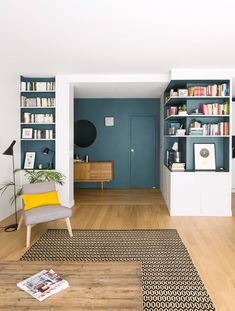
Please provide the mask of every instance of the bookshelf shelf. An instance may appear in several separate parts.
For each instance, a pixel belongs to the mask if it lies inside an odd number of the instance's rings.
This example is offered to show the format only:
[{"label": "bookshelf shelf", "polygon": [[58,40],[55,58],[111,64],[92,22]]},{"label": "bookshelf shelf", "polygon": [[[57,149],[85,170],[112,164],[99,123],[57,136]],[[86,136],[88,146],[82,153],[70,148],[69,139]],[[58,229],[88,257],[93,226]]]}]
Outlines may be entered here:
[{"label": "bookshelf shelf", "polygon": [[190,115],[172,115],[168,117],[167,117],[163,120],[166,120],[164,121],[172,119],[187,118],[212,118],[210,117],[217,118],[228,118],[231,116],[229,115],[213,115],[209,114],[211,115],[197,114],[192,114]]},{"label": "bookshelf shelf", "polygon": [[51,107],[22,107],[21,105],[20,109],[55,109],[56,107],[55,106]]},{"label": "bookshelf shelf", "polygon": [[55,141],[55,139],[25,139],[21,138],[21,141]]},{"label": "bookshelf shelf", "polygon": [[165,102],[165,106],[175,104],[180,104],[184,101],[191,100],[211,100],[230,99],[230,96],[172,96]]},{"label": "bookshelf shelf", "polygon": [[[162,134],[163,138],[162,159],[162,182],[161,189],[169,211],[171,216],[231,216],[231,124],[232,120],[231,113],[231,94],[229,94],[231,80],[201,80],[175,80],[171,81],[165,91],[164,96],[161,101],[162,117]],[[195,144],[206,144],[209,152],[212,143],[215,148],[215,169],[211,171],[207,168],[202,171],[195,170]],[[193,88],[193,94],[201,90],[207,94],[222,94],[226,96],[173,96],[169,97],[171,92],[175,93],[192,92]],[[186,135],[176,135],[177,130],[185,130]],[[186,111],[187,115],[178,115],[178,111]],[[211,87],[213,88],[213,93],[209,92]],[[199,135],[203,133],[209,135]],[[175,147],[178,153],[174,151]],[[194,133],[196,135],[188,135]]]},{"label": "bookshelf shelf", "polygon": [[[20,126],[21,136],[20,140],[21,144],[21,167],[23,170],[26,151],[27,152],[36,152],[34,169],[38,169],[40,163],[44,169],[45,168],[49,167],[49,163],[53,161],[53,167],[55,167],[55,156],[56,136],[55,129],[56,122],[41,122],[44,121],[52,121],[56,120],[55,90],[55,77],[37,77],[21,76],[20,89]],[[49,148],[49,154],[45,155],[43,152],[45,148]],[[27,122],[22,122],[26,120]]]},{"label": "bookshelf shelf", "polygon": [[183,138],[194,138],[198,137],[203,138],[228,138],[231,136],[229,135],[164,135],[164,137],[168,137]]},{"label": "bookshelf shelf", "polygon": [[55,93],[55,90],[43,91],[22,91],[21,89],[20,93]]},{"label": "bookshelf shelf", "polygon": [[57,123],[26,123],[22,122],[19,124],[24,125],[54,125]]}]

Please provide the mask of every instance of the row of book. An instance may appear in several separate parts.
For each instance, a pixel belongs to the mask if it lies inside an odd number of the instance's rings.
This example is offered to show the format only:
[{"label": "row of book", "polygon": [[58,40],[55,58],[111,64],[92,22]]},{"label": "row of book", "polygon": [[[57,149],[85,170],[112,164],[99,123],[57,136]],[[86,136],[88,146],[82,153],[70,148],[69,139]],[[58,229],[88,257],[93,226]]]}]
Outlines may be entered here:
[{"label": "row of book", "polygon": [[55,115],[53,114],[34,114],[26,112],[22,114],[22,123],[55,123]]},{"label": "row of book", "polygon": [[228,84],[224,83],[222,84],[216,84],[205,86],[198,86],[190,87],[189,90],[189,95],[194,96],[200,97],[201,96],[229,96],[229,91]]},{"label": "row of book", "polygon": [[39,98],[41,97],[33,98],[27,98],[24,96],[22,96],[21,99],[21,107],[28,107],[32,108],[37,107],[51,108],[55,107],[55,98]]},{"label": "row of book", "polygon": [[21,90],[22,92],[27,91],[55,91],[55,82],[23,82],[22,80],[21,85]]},{"label": "row of book", "polygon": [[207,115],[229,115],[229,104],[230,103],[226,102],[222,104],[221,103],[203,104],[200,105],[200,110],[202,114]]},{"label": "row of book", "polygon": [[229,122],[227,121],[223,122],[222,122],[211,124],[203,124],[202,127],[198,128],[198,127],[189,129],[189,135],[194,136],[225,136],[229,135]]},{"label": "row of book", "polygon": [[55,131],[53,130],[34,130],[33,134],[33,138],[36,139],[55,139]]}]

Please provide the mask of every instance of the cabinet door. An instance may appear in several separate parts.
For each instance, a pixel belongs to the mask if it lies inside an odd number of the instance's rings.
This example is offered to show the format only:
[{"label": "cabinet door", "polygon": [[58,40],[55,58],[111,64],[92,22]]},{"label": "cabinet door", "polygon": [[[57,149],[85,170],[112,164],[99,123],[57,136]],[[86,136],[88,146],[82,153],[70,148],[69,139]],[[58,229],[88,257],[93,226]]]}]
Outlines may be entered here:
[{"label": "cabinet door", "polygon": [[79,163],[74,163],[74,180],[83,180],[85,181],[90,179],[90,164],[88,163],[81,163],[77,162]]},{"label": "cabinet door", "polygon": [[112,180],[112,162],[91,162],[90,165],[90,179],[93,180]]},{"label": "cabinet door", "polygon": [[200,207],[201,203],[200,192],[200,185],[198,175],[194,174],[190,174],[177,172],[175,173],[171,173],[172,185],[171,213],[171,216],[200,216]]},{"label": "cabinet door", "polygon": [[200,176],[201,194],[201,215],[206,216],[231,216],[231,186],[230,173],[207,173],[209,174],[204,174]]}]

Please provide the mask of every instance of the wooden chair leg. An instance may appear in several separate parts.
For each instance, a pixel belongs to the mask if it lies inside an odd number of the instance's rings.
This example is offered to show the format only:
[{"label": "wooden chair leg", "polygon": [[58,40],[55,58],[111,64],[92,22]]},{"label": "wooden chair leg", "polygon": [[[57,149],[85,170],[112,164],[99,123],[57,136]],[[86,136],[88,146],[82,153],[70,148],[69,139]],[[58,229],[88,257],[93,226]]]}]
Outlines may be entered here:
[{"label": "wooden chair leg", "polygon": [[27,226],[27,230],[26,245],[27,249],[30,245],[31,233],[31,227],[33,226],[29,225]]},{"label": "wooden chair leg", "polygon": [[21,227],[23,222],[23,211],[20,217],[18,225],[17,230],[20,230]]},{"label": "wooden chair leg", "polygon": [[74,237],[73,236],[71,225],[70,220],[69,218],[65,218],[66,223],[67,227],[70,237]]}]

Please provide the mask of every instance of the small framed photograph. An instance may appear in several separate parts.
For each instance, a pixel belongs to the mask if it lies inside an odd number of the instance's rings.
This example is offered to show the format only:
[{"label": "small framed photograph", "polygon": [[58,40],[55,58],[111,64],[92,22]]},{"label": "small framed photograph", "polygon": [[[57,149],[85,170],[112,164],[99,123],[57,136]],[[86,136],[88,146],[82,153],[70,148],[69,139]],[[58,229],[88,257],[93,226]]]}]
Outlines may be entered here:
[{"label": "small framed photograph", "polygon": [[22,131],[22,139],[32,139],[33,137],[33,128],[23,128]]},{"label": "small framed photograph", "polygon": [[114,117],[105,117],[105,126],[114,126]]},{"label": "small framed photograph", "polygon": [[25,155],[24,169],[34,169],[35,160],[36,154],[36,152],[26,152]]},{"label": "small framed photograph", "polygon": [[207,143],[209,144],[203,143],[204,144],[195,143],[194,146],[194,164],[195,170],[216,170],[215,148],[215,144],[213,143]]}]

